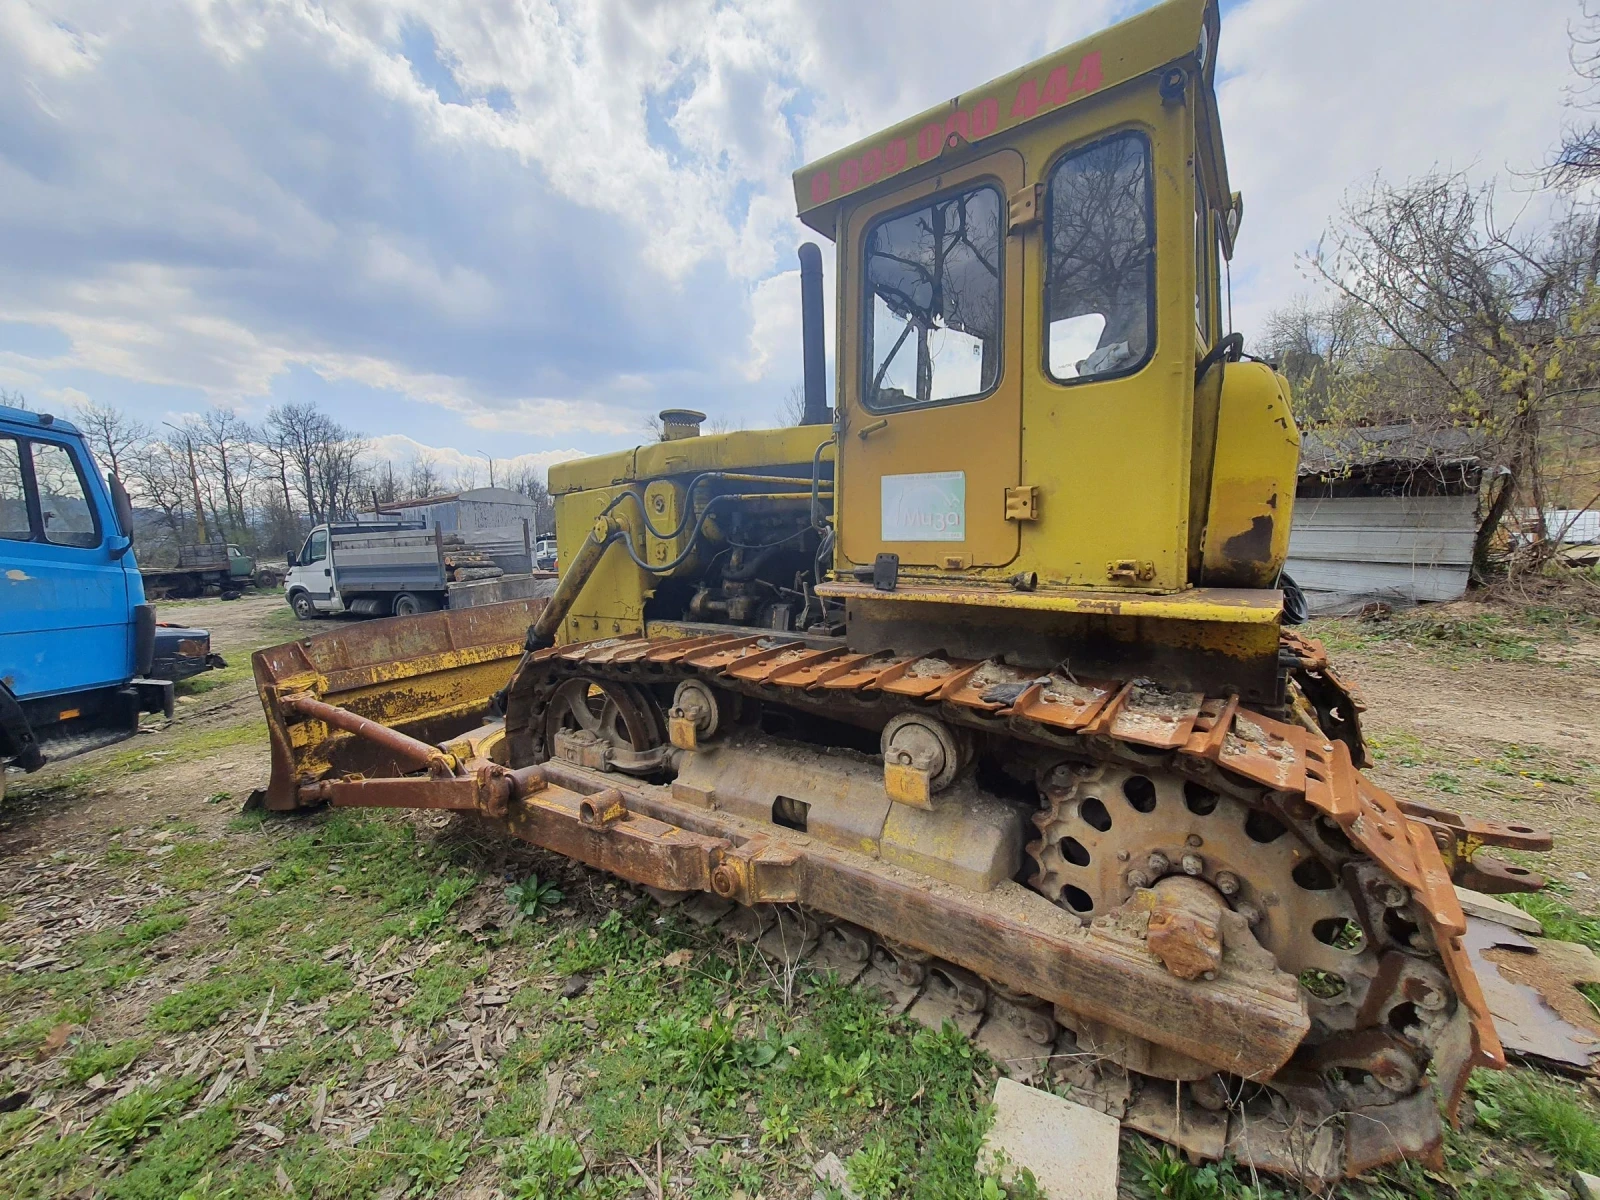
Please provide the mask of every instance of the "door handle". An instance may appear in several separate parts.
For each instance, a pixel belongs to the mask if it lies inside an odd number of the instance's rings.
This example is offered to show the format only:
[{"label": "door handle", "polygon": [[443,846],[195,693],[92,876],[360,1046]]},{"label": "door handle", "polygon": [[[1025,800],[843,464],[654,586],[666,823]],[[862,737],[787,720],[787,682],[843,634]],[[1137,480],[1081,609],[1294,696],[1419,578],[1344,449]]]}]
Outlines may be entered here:
[{"label": "door handle", "polygon": [[861,428],[858,432],[858,437],[864,441],[872,434],[886,428],[889,423],[887,419],[880,419]]},{"label": "door handle", "polygon": [[325,576],[331,576],[331,569],[325,568],[323,572]]}]

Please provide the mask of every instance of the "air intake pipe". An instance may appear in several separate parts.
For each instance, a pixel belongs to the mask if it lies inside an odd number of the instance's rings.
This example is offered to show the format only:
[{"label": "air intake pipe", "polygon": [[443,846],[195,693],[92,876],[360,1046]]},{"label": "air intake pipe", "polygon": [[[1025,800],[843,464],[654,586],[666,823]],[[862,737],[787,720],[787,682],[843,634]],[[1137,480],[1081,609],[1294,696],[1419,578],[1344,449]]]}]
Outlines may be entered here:
[{"label": "air intake pipe", "polygon": [[822,253],[816,244],[808,242],[799,246],[798,255],[800,264],[803,353],[804,403],[801,425],[831,425],[832,419],[827,396],[822,271]]}]

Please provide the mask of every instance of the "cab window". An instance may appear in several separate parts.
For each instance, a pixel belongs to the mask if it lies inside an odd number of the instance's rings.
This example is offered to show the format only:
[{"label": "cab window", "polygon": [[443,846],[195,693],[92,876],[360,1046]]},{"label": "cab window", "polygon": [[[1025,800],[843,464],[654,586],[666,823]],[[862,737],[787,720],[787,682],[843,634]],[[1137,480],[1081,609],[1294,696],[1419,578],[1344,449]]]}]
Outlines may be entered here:
[{"label": "cab window", "polygon": [[1130,130],[1069,153],[1052,168],[1047,185],[1046,207],[1048,259],[1045,276],[1048,374],[1060,383],[1133,373],[1148,360],[1154,342],[1154,225],[1150,186],[1150,147],[1144,134]]},{"label": "cab window", "polygon": [[327,532],[323,530],[317,530],[310,535],[302,551],[300,565],[308,565],[323,560],[327,554]]},{"label": "cab window", "polygon": [[868,230],[865,248],[865,318],[862,395],[866,408],[888,410],[979,398],[994,389],[1000,370],[1003,229],[1001,192],[991,186],[979,186],[882,219]]},{"label": "cab window", "polygon": [[53,544],[86,548],[98,546],[100,539],[95,512],[87,494],[83,476],[73,454],[66,446],[49,442],[33,442],[32,461],[45,540]]},{"label": "cab window", "polygon": [[0,438],[0,538],[23,541],[32,540],[32,530],[28,511],[26,487],[22,471],[21,447],[15,438]]}]

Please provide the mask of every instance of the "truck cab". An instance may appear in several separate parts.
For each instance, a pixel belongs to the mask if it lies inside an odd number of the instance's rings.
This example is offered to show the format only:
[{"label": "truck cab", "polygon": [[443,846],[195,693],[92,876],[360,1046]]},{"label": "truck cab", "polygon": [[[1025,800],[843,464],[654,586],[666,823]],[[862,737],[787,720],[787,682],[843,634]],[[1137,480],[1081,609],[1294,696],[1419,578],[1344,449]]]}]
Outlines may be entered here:
[{"label": "truck cab", "polygon": [[300,619],[310,619],[319,614],[344,612],[345,606],[334,584],[329,529],[326,524],[312,528],[299,552],[291,552],[288,557],[289,566],[284,585],[286,599]]},{"label": "truck cab", "polygon": [[0,405],[0,759],[33,771],[45,760],[116,740],[137,730],[140,711],[172,710],[172,683],[145,678],[152,664],[156,624],[132,550],[132,512],[125,493],[103,480],[81,433],[65,420]]}]

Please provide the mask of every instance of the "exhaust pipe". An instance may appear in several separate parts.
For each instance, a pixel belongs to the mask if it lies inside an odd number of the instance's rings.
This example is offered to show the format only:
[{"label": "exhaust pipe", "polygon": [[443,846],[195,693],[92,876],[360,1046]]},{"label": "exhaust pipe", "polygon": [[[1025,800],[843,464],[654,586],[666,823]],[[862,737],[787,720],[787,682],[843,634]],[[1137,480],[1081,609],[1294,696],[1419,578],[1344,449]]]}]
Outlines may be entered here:
[{"label": "exhaust pipe", "polygon": [[807,242],[799,246],[798,255],[800,264],[803,352],[804,404],[801,425],[832,425],[832,415],[827,399],[821,251],[815,243]]}]

